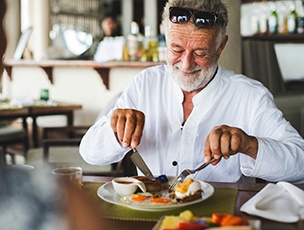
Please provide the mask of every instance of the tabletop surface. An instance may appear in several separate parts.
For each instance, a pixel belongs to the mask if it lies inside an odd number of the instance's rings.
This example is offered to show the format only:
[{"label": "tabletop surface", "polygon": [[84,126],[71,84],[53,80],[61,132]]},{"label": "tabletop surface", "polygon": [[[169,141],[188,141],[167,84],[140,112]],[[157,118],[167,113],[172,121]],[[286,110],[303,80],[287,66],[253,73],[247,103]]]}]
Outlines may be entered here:
[{"label": "tabletop surface", "polygon": [[72,111],[75,110],[82,109],[82,105],[81,104],[62,102],[52,101],[54,102],[47,102],[38,100],[34,100],[32,104],[22,105],[12,104],[11,105],[9,101],[4,102],[0,102],[0,112],[1,110],[0,116],[20,116],[43,113],[60,112]]},{"label": "tabletop surface", "polygon": [[[215,188],[238,188],[238,193],[236,203],[235,211],[235,215],[241,216],[253,220],[261,220],[261,230],[271,230],[275,229],[294,230],[299,230],[299,227],[297,223],[291,224],[287,224],[273,221],[254,216],[249,215],[240,211],[240,207],[248,200],[261,190],[261,189],[265,187],[266,183],[254,183],[250,184],[238,183],[217,183],[211,182],[210,184]],[[154,221],[132,221],[122,220],[106,219],[106,221],[115,225],[120,225],[124,226],[124,229],[130,229],[134,230],[139,229],[152,229],[156,222]],[[83,182],[107,182],[112,181],[113,177],[86,176],[85,176],[83,176]],[[304,184],[297,186],[304,190]]]}]

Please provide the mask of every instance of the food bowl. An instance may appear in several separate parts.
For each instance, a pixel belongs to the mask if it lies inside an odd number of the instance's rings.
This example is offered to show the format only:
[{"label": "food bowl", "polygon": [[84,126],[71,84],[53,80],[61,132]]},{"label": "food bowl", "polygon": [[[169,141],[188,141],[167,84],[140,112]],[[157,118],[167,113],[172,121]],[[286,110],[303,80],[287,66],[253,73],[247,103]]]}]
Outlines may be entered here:
[{"label": "food bowl", "polygon": [[139,188],[143,191],[141,192],[146,192],[146,188],[143,182],[131,177],[119,177],[112,180],[113,187],[116,193],[120,195],[121,196],[127,196],[133,194]]}]

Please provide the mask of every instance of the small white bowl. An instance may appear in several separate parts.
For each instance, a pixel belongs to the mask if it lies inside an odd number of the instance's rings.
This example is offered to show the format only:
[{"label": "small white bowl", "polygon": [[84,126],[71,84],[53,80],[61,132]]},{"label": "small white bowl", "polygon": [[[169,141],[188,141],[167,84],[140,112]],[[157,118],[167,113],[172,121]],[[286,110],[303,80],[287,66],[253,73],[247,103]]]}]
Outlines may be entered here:
[{"label": "small white bowl", "polygon": [[121,196],[127,196],[132,194],[136,191],[138,187],[143,191],[141,192],[146,192],[146,188],[143,182],[131,177],[119,177],[114,179],[113,178],[112,183],[113,187],[117,194],[118,194]]}]

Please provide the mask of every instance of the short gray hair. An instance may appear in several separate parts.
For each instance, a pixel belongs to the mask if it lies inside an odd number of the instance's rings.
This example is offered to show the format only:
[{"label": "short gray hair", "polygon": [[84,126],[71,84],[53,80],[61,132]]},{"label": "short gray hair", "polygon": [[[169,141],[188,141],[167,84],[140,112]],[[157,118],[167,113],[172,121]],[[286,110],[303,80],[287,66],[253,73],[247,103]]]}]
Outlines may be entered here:
[{"label": "short gray hair", "polygon": [[167,33],[169,17],[169,8],[172,7],[176,7],[187,8],[200,11],[207,11],[215,13],[218,17],[221,23],[220,22],[221,28],[221,36],[219,37],[224,37],[226,34],[226,28],[228,24],[228,13],[227,6],[221,1],[223,0],[168,0],[168,1],[165,6],[164,9],[162,16],[163,23],[166,33]]}]

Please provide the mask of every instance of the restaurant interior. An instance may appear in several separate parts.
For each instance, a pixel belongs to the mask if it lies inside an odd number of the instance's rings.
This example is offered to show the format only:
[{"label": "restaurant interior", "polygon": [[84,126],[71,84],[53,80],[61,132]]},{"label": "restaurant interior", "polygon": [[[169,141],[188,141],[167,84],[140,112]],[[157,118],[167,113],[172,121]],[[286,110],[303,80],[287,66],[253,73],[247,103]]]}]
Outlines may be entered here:
[{"label": "restaurant interior", "polygon": [[[10,122],[19,128],[18,141],[26,139],[23,143],[25,151],[8,143],[4,133],[11,131],[3,131],[4,139],[2,146],[9,153],[2,159],[14,164],[21,156],[21,162],[32,162],[29,158],[33,155],[35,160],[48,150],[46,146],[60,145],[59,149],[64,148],[64,141],[72,142],[66,135],[73,138],[76,153],[80,137],[99,116],[107,111],[115,99],[127,86],[135,74],[148,67],[165,63],[166,59],[164,55],[166,47],[161,28],[161,13],[166,0],[151,1],[145,0],[77,0],[67,1],[52,0],[46,1],[12,0],[7,2],[7,11],[4,21],[8,42],[4,60],[5,70],[1,78],[0,90],[2,114],[7,107],[28,107],[36,103],[40,109],[44,107],[54,107],[49,112],[32,110],[28,115],[12,115]],[[277,33],[272,35],[267,28],[263,31],[261,20],[271,13],[271,8],[275,4],[279,17],[287,18],[291,7],[295,8],[298,21],[304,17],[303,1],[265,1],[237,0],[227,2],[229,10],[229,24],[227,30],[229,41],[220,59],[220,66],[261,81],[273,94],[277,105],[302,136],[304,135],[304,69],[300,62],[304,59],[303,33],[300,22],[294,32],[288,32],[287,26],[284,31],[284,22],[279,23]],[[120,35],[110,39],[104,38],[101,23],[106,15],[115,15],[120,31]],[[132,61],[125,48],[128,44],[128,38],[133,35],[142,37],[142,50],[148,50]],[[116,51],[112,52],[105,51],[115,42]],[[52,135],[61,140],[60,144],[49,140]],[[137,34],[132,34],[131,24],[137,26]],[[43,93],[47,94],[47,99],[42,101]],[[72,127],[77,130],[75,135],[71,132]],[[116,52],[117,56],[106,56]],[[4,120],[11,117],[5,115]],[[149,48],[147,44],[155,45]],[[105,169],[112,171],[112,167]]]},{"label": "restaurant interior", "polygon": [[[3,23],[7,39],[7,46],[3,60],[5,69],[0,79],[0,165],[25,165],[42,168],[46,163],[53,168],[70,166],[82,168],[87,190],[94,188],[94,193],[102,183],[109,182],[111,177],[136,175],[136,168],[128,155],[118,163],[102,166],[96,166],[86,163],[79,154],[80,140],[89,127],[101,116],[110,110],[123,90],[128,86],[134,76],[145,68],[166,63],[166,46],[161,24],[162,9],[167,0],[32,0],[5,0],[7,8]],[[222,67],[261,81],[271,92],[277,105],[282,111],[286,119],[295,127],[303,138],[304,131],[304,0],[225,0],[229,10],[228,43],[219,61]],[[215,183],[217,199],[226,192],[234,193],[236,201],[232,214],[248,217],[236,209],[261,189],[264,184],[253,188],[225,184],[225,188]],[[129,214],[118,211],[124,221],[132,218],[136,221],[126,221],[125,229],[151,229],[159,219],[162,213],[150,215],[146,211],[138,217],[139,211],[132,210]],[[109,15],[115,16],[120,34],[114,37],[105,37],[101,25],[104,18]],[[251,229],[304,229],[296,224],[290,225],[264,220],[263,227]],[[268,22],[273,11],[275,5],[277,17],[276,32],[272,31]],[[110,207],[109,224],[120,224],[115,208]],[[289,21],[292,13],[296,12],[293,23]],[[104,181],[93,176],[103,176]],[[228,211],[226,206],[219,211]],[[136,42],[136,50],[131,51]],[[174,214],[180,213],[179,208]]]}]

